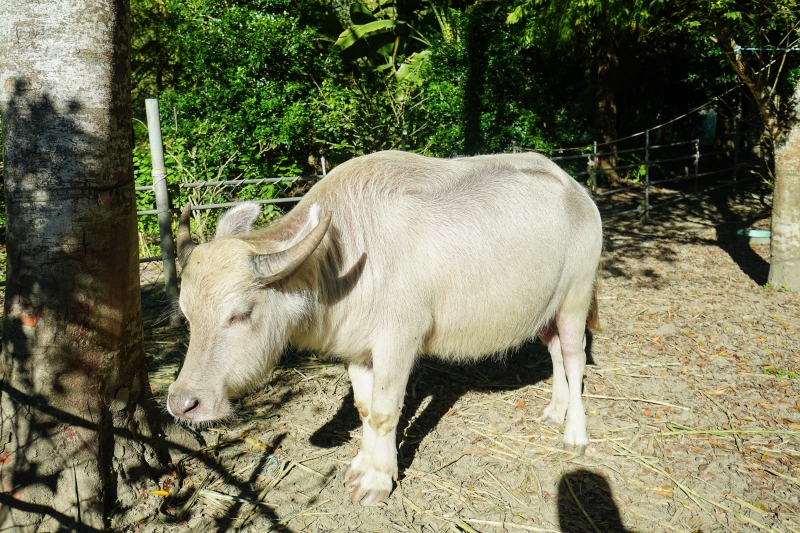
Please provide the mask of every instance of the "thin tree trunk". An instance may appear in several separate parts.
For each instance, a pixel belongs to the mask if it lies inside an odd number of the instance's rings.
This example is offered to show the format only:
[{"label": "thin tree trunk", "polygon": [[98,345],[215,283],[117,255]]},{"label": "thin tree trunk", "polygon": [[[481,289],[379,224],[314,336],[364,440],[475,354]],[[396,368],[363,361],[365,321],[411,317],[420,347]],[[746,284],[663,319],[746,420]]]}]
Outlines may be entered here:
[{"label": "thin tree trunk", "polygon": [[599,177],[613,185],[619,184],[621,178],[615,170],[610,170],[617,166],[618,157],[616,153],[617,147],[614,141],[618,138],[617,131],[617,107],[616,94],[619,66],[619,56],[614,52],[602,52],[597,61],[597,76],[595,120],[595,135],[599,145],[597,151],[608,154],[598,157],[598,168],[607,170],[600,172]]},{"label": "thin tree trunk", "polygon": [[149,389],[143,349],[137,251],[136,206],[133,187],[129,49],[130,33],[128,0],[5,0],[0,18],[0,104],[2,108],[7,216],[7,282],[3,326],[3,350],[0,370],[0,531],[106,531],[113,509],[136,509],[140,491],[155,489],[153,467],[170,459],[162,444],[158,414]]},{"label": "thin tree trunk", "polygon": [[717,116],[716,127],[713,144],[713,152],[720,152],[714,156],[715,163],[721,167],[732,165],[734,147],[736,146],[734,138],[735,132],[735,110],[723,105],[719,105],[716,110]]},{"label": "thin tree trunk", "polygon": [[774,154],[775,168],[771,232],[770,269],[768,280],[771,285],[779,288],[784,286],[796,291],[800,291],[800,82],[795,87],[794,98],[790,109],[793,120],[789,121],[789,131],[775,147]]}]

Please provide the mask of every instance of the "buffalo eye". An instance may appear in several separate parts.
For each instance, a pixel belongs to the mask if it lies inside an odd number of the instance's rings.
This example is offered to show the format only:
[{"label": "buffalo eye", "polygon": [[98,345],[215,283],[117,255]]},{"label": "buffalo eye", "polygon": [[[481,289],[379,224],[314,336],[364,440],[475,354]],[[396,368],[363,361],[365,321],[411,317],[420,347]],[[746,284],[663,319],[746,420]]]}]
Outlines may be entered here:
[{"label": "buffalo eye", "polygon": [[228,327],[238,323],[245,321],[251,316],[252,310],[249,310],[243,313],[237,314],[231,317],[228,322]]}]

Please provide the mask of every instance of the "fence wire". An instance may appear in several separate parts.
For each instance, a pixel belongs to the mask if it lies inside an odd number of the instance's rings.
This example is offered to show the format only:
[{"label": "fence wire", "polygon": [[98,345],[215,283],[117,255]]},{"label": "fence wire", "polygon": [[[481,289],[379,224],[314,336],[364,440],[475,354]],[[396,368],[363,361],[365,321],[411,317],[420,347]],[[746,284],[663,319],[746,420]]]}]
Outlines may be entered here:
[{"label": "fence wire", "polygon": [[[722,149],[704,149],[703,139],[693,139],[679,142],[650,144],[650,132],[644,132],[644,145],[612,151],[598,151],[598,143],[582,148],[582,154],[562,155],[564,150],[552,150],[547,156],[578,181],[584,183],[594,197],[603,218],[607,220],[629,215],[637,215],[640,222],[647,223],[652,211],[704,193],[760,179],[754,171],[739,164],[737,138],[734,133],[732,145]],[[187,182],[168,185],[168,212],[179,213],[179,207],[171,205],[176,196],[181,204],[190,202],[195,225],[203,239],[219,210],[247,201],[265,205],[267,217],[276,217],[282,213],[280,208],[300,201],[311,187],[326,175]],[[163,267],[164,256],[148,253],[147,239],[140,234],[140,246],[146,257],[141,258],[143,277],[143,309],[152,326],[167,320],[170,307],[159,287],[164,287],[166,271]],[[151,206],[137,211],[139,218],[153,218],[159,211],[152,185],[136,187],[139,207]],[[600,181],[617,184],[600,188]],[[609,160],[616,162],[611,166],[603,166]],[[733,163],[718,167],[732,159]],[[322,164],[323,172],[326,167],[323,158]]]}]

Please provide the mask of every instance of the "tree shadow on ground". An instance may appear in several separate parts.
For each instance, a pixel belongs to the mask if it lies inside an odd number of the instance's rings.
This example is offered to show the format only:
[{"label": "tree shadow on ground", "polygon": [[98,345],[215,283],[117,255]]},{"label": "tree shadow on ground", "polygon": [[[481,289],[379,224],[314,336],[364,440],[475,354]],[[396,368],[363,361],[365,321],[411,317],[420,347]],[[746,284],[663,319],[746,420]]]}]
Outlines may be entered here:
[{"label": "tree shadow on ground", "polygon": [[[757,285],[762,286],[767,283],[769,272],[769,262],[764,259],[752,248],[747,239],[739,236],[736,232],[740,229],[746,229],[757,221],[769,218],[771,207],[766,203],[762,184],[757,186],[746,187],[735,191],[729,196],[720,196],[712,197],[710,201],[721,215],[724,222],[717,225],[717,245],[726,252],[745,274],[753,280]],[[743,202],[745,195],[750,194],[755,191],[760,193],[760,201],[764,208],[764,212],[751,217],[743,217],[734,212],[731,208],[732,202]]]},{"label": "tree shadow on ground", "polygon": [[[425,436],[431,432],[462,396],[471,391],[482,391],[513,390],[544,381],[552,376],[551,359],[546,347],[538,342],[531,342],[524,345],[501,360],[496,356],[474,364],[460,365],[429,358],[421,359],[410,377],[401,418],[398,427],[398,464],[401,480],[405,469],[411,465]],[[335,415],[311,436],[310,443],[319,447],[329,448],[339,446],[350,440],[350,432],[360,427],[361,423],[353,403],[353,393],[351,388]],[[587,364],[594,364],[591,354],[591,335],[587,333]],[[423,402],[428,404],[420,412]],[[540,413],[529,413],[532,418]]]},{"label": "tree shadow on ground", "polygon": [[[638,278],[651,284],[655,288],[660,288],[664,278],[652,268],[648,268],[648,261],[655,260],[668,264],[679,261],[678,247],[689,244],[718,247],[727,253],[743,272],[760,285],[766,283],[769,265],[747,242],[736,235],[736,231],[769,216],[769,206],[764,200],[763,186],[753,183],[741,185],[739,189],[729,188],[686,199],[667,208],[653,211],[651,224],[643,225],[618,223],[617,219],[606,220],[605,258],[601,270],[612,276],[632,280]],[[716,229],[716,238],[700,238],[696,232],[685,232],[686,223]],[[755,200],[756,194],[761,199]]]},{"label": "tree shadow on ground", "polygon": [[604,477],[585,469],[579,469],[563,475],[558,485],[558,509],[560,529],[565,532],[588,532],[601,531],[609,533],[635,533],[623,526],[620,512],[612,499],[612,491],[608,482]]}]

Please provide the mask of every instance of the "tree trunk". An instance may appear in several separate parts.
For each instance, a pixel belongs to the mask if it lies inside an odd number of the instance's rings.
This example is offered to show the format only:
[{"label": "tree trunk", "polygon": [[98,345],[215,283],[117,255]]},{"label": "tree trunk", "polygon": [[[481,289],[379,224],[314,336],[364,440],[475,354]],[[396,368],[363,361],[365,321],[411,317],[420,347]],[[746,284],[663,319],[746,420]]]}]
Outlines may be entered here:
[{"label": "tree trunk", "polygon": [[736,110],[722,104],[717,106],[716,110],[717,116],[716,126],[712,148],[714,152],[719,152],[712,159],[719,168],[729,167],[733,164],[734,155],[733,151],[736,145],[735,134],[735,120]]},{"label": "tree trunk", "polygon": [[[779,109],[769,84],[745,60],[729,29],[720,18],[712,18],[719,45],[725,54],[726,59],[740,78],[749,89],[757,105],[764,124],[766,146],[761,146],[760,154],[768,161],[772,153],[775,171],[774,176],[770,270],[767,282],[776,287],[785,287],[800,292],[800,82],[795,87],[794,92],[786,107]],[[782,116],[782,110],[786,110],[786,120]]]},{"label": "tree trunk", "polygon": [[170,460],[161,440],[159,416],[148,385],[141,324],[135,199],[133,186],[129,48],[131,39],[128,0],[5,0],[0,18],[0,104],[2,110],[7,216],[7,282],[3,326],[3,351],[0,366],[0,526],[3,531],[106,531],[114,510],[137,509],[141,492],[156,488],[150,468]]},{"label": "tree trunk", "polygon": [[599,177],[614,186],[619,184],[621,179],[616,170],[610,170],[617,166],[618,157],[616,153],[617,147],[614,141],[618,138],[617,131],[617,107],[616,94],[619,66],[619,56],[614,52],[602,52],[597,61],[597,75],[595,121],[595,136],[598,142],[598,151],[606,154],[599,157],[597,165],[600,170]]},{"label": "tree trunk", "polygon": [[800,82],[795,87],[794,97],[790,109],[793,120],[789,120],[789,130],[780,141],[775,143],[774,156],[775,168],[771,233],[770,267],[768,282],[773,286],[779,288],[784,286],[796,291],[800,291]]}]

